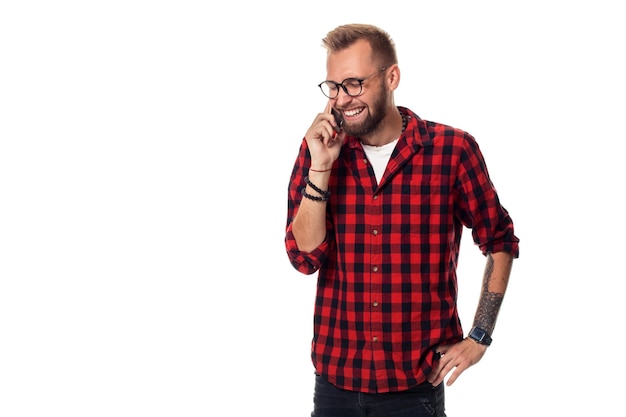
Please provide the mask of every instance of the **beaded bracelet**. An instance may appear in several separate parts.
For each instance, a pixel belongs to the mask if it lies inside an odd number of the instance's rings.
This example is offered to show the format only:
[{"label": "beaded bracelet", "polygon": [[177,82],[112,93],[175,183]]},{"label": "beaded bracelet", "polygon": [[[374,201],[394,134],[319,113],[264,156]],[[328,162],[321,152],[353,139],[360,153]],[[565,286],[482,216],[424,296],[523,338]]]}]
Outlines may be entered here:
[{"label": "beaded bracelet", "polygon": [[329,199],[329,197],[325,195],[326,196],[315,196],[307,193],[305,189],[307,187],[303,187],[301,190],[302,195],[306,198],[311,200],[321,202],[328,201]]},{"label": "beaded bracelet", "polygon": [[304,180],[305,180],[305,183],[311,187],[314,190],[320,194],[328,199],[330,196],[330,191],[325,191],[321,189],[317,186],[311,182],[308,176],[306,176]]}]

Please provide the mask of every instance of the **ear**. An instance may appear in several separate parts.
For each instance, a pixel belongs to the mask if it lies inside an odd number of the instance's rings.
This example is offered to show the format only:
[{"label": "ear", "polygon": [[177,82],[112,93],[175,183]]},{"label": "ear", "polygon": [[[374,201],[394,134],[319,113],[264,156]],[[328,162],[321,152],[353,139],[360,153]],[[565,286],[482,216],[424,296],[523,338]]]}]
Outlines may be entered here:
[{"label": "ear", "polygon": [[393,91],[394,90],[398,87],[400,80],[400,70],[398,64],[394,64],[387,70],[387,74],[386,81],[389,89]]}]

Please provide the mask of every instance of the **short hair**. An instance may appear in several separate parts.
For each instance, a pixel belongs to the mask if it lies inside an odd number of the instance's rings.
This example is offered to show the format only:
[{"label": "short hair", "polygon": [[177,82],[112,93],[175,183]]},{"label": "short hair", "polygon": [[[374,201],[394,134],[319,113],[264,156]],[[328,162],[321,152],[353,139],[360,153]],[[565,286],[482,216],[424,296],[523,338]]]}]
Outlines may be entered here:
[{"label": "short hair", "polygon": [[394,42],[387,32],[373,25],[365,24],[346,24],[338,27],[328,33],[322,41],[322,45],[327,49],[328,54],[341,51],[351,46],[357,41],[362,39],[368,41],[372,50],[372,58],[374,62],[378,61],[379,64],[389,66],[398,63],[396,51]]}]

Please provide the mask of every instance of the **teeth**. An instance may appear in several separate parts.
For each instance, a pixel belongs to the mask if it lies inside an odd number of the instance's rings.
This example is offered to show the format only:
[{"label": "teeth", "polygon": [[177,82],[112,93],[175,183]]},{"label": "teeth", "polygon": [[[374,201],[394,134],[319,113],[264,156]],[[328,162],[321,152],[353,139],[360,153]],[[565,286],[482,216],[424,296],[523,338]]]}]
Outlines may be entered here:
[{"label": "teeth", "polygon": [[363,109],[356,109],[352,110],[347,110],[344,112],[346,115],[347,116],[354,116],[362,112]]}]

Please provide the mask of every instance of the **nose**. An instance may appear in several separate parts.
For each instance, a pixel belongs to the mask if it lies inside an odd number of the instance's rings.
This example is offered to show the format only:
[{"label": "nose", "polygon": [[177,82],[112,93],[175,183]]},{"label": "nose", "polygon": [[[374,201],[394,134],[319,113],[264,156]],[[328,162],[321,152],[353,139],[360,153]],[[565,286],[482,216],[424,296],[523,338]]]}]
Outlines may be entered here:
[{"label": "nose", "polygon": [[337,103],[340,107],[347,103],[349,103],[352,99],[353,98],[349,95],[347,93],[344,86],[340,86],[343,88],[340,88],[337,97],[335,97],[336,105]]}]

